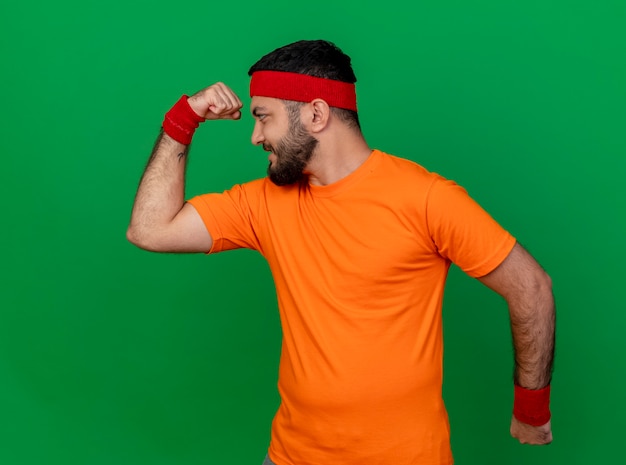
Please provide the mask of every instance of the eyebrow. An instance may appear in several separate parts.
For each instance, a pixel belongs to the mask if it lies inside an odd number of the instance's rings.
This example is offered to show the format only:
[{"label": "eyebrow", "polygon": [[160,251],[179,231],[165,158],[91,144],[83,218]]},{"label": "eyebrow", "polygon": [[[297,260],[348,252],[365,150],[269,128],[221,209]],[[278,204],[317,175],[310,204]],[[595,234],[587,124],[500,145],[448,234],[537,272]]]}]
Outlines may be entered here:
[{"label": "eyebrow", "polygon": [[264,107],[260,106],[256,106],[252,111],[252,115],[256,117],[260,116],[259,115],[259,112],[265,112],[268,110]]}]

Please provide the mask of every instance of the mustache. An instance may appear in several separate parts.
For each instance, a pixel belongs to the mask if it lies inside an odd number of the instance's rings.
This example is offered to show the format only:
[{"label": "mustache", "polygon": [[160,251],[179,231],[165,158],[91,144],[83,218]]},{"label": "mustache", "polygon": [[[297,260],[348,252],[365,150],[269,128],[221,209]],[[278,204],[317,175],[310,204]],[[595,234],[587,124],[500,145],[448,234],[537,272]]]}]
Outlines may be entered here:
[{"label": "mustache", "polygon": [[266,144],[263,144],[263,149],[268,152],[274,152],[274,148],[270,145]]}]

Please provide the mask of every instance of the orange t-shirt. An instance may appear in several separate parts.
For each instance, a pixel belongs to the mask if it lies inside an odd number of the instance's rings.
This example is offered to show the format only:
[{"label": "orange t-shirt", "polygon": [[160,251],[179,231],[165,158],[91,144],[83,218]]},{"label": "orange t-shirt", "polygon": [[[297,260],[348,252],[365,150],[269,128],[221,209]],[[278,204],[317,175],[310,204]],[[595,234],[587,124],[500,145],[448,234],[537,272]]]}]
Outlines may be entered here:
[{"label": "orange t-shirt", "polygon": [[244,247],[257,250],[267,259],[274,277],[283,332],[278,388],[282,401],[273,422],[269,456],[278,465],[428,465],[447,465],[453,463],[449,438],[449,424],[442,397],[442,301],[447,273],[452,261],[472,277],[484,276],[498,266],[511,250],[516,240],[467,195],[464,189],[410,161],[375,151],[356,171],[332,185],[318,186],[305,183],[279,188],[266,178],[236,186],[222,194],[206,194],[189,200],[202,217],[214,241],[211,253]]}]

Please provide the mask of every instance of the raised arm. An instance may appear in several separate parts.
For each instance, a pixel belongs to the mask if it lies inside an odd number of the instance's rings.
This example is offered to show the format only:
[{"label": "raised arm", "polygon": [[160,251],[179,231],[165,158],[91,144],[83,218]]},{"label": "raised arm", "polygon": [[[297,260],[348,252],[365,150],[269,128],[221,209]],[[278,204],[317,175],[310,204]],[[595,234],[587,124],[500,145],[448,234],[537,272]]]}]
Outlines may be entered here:
[{"label": "raised arm", "polygon": [[217,83],[197,93],[188,99],[182,99],[175,107],[175,114],[169,113],[169,125],[164,124],[165,130],[159,135],[138,188],[127,233],[128,240],[139,247],[147,250],[159,252],[206,252],[212,247],[212,239],[198,213],[191,205],[184,202],[185,184],[185,173],[191,135],[186,134],[189,125],[203,120],[230,119],[235,120],[241,118],[242,103],[234,92],[224,84]]},{"label": "raised arm", "polygon": [[[540,390],[545,390],[550,384],[552,372],[555,337],[555,308],[550,277],[521,245],[516,244],[508,256],[494,271],[479,279],[484,284],[504,297],[508,303],[515,354],[515,364],[514,381],[516,385],[529,391],[531,396]],[[552,441],[551,424],[549,420],[544,424],[536,426],[522,422],[514,414],[511,425],[511,434],[522,443],[537,444],[546,444]]]}]

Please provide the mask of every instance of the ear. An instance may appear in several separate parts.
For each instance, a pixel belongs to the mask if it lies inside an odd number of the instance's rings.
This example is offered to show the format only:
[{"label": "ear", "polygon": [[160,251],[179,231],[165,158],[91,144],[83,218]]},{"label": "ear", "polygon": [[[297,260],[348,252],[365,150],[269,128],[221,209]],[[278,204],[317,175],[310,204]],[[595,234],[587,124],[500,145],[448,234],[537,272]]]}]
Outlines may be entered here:
[{"label": "ear", "polygon": [[311,101],[309,105],[310,112],[310,130],[314,133],[320,132],[326,128],[328,124],[330,117],[331,110],[329,106],[325,100],[317,98]]}]

